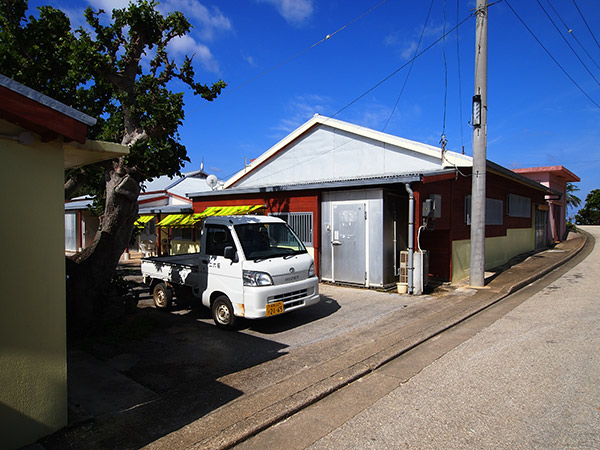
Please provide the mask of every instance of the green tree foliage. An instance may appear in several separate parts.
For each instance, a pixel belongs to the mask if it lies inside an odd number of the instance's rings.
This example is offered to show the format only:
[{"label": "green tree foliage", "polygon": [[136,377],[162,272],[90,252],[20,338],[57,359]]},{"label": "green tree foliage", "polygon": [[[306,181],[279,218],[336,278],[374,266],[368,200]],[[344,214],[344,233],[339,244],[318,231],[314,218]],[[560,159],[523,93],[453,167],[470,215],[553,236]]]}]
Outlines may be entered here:
[{"label": "green tree foliage", "polygon": [[600,225],[600,189],[595,189],[588,194],[586,198],[584,207],[579,210],[575,217],[576,223],[580,225]]},{"label": "green tree foliage", "polygon": [[[101,228],[92,245],[68,262],[71,290],[77,292],[77,298],[93,298],[109,283],[120,256],[128,243],[138,211],[137,200],[143,182],[161,175],[177,175],[188,158],[185,147],[179,141],[178,129],[184,118],[183,93],[171,91],[173,86],[183,86],[210,102],[214,100],[226,85],[221,79],[210,86],[196,82],[191,58],[185,57],[179,65],[167,52],[169,42],[188,33],[191,25],[180,11],[164,16],[156,10],[156,0],[136,0],[125,8],[113,10],[110,19],[103,10],[95,11],[88,7],[85,12],[86,27],[72,31],[68,17],[61,11],[49,6],[38,7],[39,17],[27,16],[27,0],[0,0],[0,70],[7,76],[98,119],[98,123],[89,129],[89,138],[121,143],[130,147],[130,155],[119,159],[68,171],[65,180],[65,198],[85,194],[94,195],[101,215]],[[89,313],[92,308],[88,305],[81,308]]]},{"label": "green tree foliage", "polygon": [[568,182],[566,185],[566,191],[567,197],[566,199],[568,208],[578,208],[581,204],[581,199],[574,194],[580,190],[574,183]]}]

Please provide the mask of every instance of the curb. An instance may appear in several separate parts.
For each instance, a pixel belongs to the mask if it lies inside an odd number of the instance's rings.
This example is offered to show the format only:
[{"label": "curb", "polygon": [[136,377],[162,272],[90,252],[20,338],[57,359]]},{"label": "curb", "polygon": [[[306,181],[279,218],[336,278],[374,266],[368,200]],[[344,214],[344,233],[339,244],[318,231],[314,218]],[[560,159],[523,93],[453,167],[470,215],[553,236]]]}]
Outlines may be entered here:
[{"label": "curb", "polygon": [[[449,309],[454,309],[450,315],[446,310],[439,312],[440,318],[427,328],[416,330],[407,336],[405,330],[392,332],[377,336],[374,340],[353,348],[329,360],[276,383],[268,388],[252,393],[233,401],[191,424],[150,444],[146,448],[154,448],[177,447],[191,450],[206,449],[228,449],[246,440],[364,376],[419,345],[477,314],[569,261],[584,249],[589,239],[586,233],[582,233],[581,243],[561,259],[519,281],[497,291],[479,291],[483,298],[475,305],[469,302],[461,303]],[[204,436],[189,445],[189,436],[198,435]],[[188,435],[187,445],[182,442],[183,438],[180,433]]]}]

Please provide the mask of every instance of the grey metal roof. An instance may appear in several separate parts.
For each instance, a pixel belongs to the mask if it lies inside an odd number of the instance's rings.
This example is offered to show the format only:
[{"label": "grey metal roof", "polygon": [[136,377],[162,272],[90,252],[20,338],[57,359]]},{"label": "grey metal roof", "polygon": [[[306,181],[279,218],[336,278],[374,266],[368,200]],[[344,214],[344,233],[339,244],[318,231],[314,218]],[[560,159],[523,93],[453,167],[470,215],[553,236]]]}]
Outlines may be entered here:
[{"label": "grey metal roof", "polygon": [[364,177],[357,177],[349,179],[330,180],[316,181],[312,183],[284,184],[276,186],[268,186],[257,188],[253,188],[239,189],[231,188],[206,192],[187,193],[187,196],[191,198],[210,196],[223,196],[240,194],[257,193],[301,190],[312,189],[344,188],[348,187],[367,186],[413,182],[420,181],[423,175],[435,175],[449,173],[454,173],[456,169],[446,169],[433,172],[422,173],[398,174],[382,176]]},{"label": "grey metal roof", "polygon": [[193,211],[191,204],[186,205],[180,204],[182,205],[174,205],[154,206],[143,208],[139,208],[138,214],[141,215],[156,214],[160,213],[167,214],[192,213]]},{"label": "grey metal roof", "polygon": [[97,120],[90,116],[43,94],[0,74],[0,85],[17,93],[31,99],[52,109],[87,125],[92,126],[96,124]]},{"label": "grey metal roof", "polygon": [[93,202],[93,198],[88,196],[84,196],[82,197],[78,197],[70,201],[66,202],[64,208],[66,211],[77,210],[83,210],[88,208],[92,206]]},{"label": "grey metal roof", "polygon": [[497,172],[503,175],[514,179],[522,183],[539,190],[550,194],[557,195],[561,196],[561,193],[539,183],[538,182],[497,164],[487,159],[487,167],[492,170]]}]

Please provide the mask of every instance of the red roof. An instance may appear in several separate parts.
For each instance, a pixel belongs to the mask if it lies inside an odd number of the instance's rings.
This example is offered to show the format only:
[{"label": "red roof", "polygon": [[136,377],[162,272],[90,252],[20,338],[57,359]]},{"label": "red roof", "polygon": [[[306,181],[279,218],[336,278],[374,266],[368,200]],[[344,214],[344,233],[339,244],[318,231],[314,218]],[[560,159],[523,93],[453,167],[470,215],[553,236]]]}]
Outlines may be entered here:
[{"label": "red roof", "polygon": [[579,182],[580,178],[567,169],[563,165],[559,165],[555,166],[535,167],[529,168],[511,169],[515,172],[524,175],[529,174],[538,174],[547,173],[552,174],[559,177],[563,179],[567,182]]}]

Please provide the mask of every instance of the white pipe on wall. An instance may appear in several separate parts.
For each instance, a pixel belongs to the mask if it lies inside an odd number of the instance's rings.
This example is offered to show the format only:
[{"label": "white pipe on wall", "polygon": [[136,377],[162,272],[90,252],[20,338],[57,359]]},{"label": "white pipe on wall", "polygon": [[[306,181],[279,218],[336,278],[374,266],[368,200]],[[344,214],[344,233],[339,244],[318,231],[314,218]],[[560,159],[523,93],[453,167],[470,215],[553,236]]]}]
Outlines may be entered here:
[{"label": "white pipe on wall", "polygon": [[408,232],[408,293],[413,295],[414,287],[414,226],[415,206],[414,193],[411,188],[410,183],[405,183],[405,188],[409,195],[409,209]]}]

